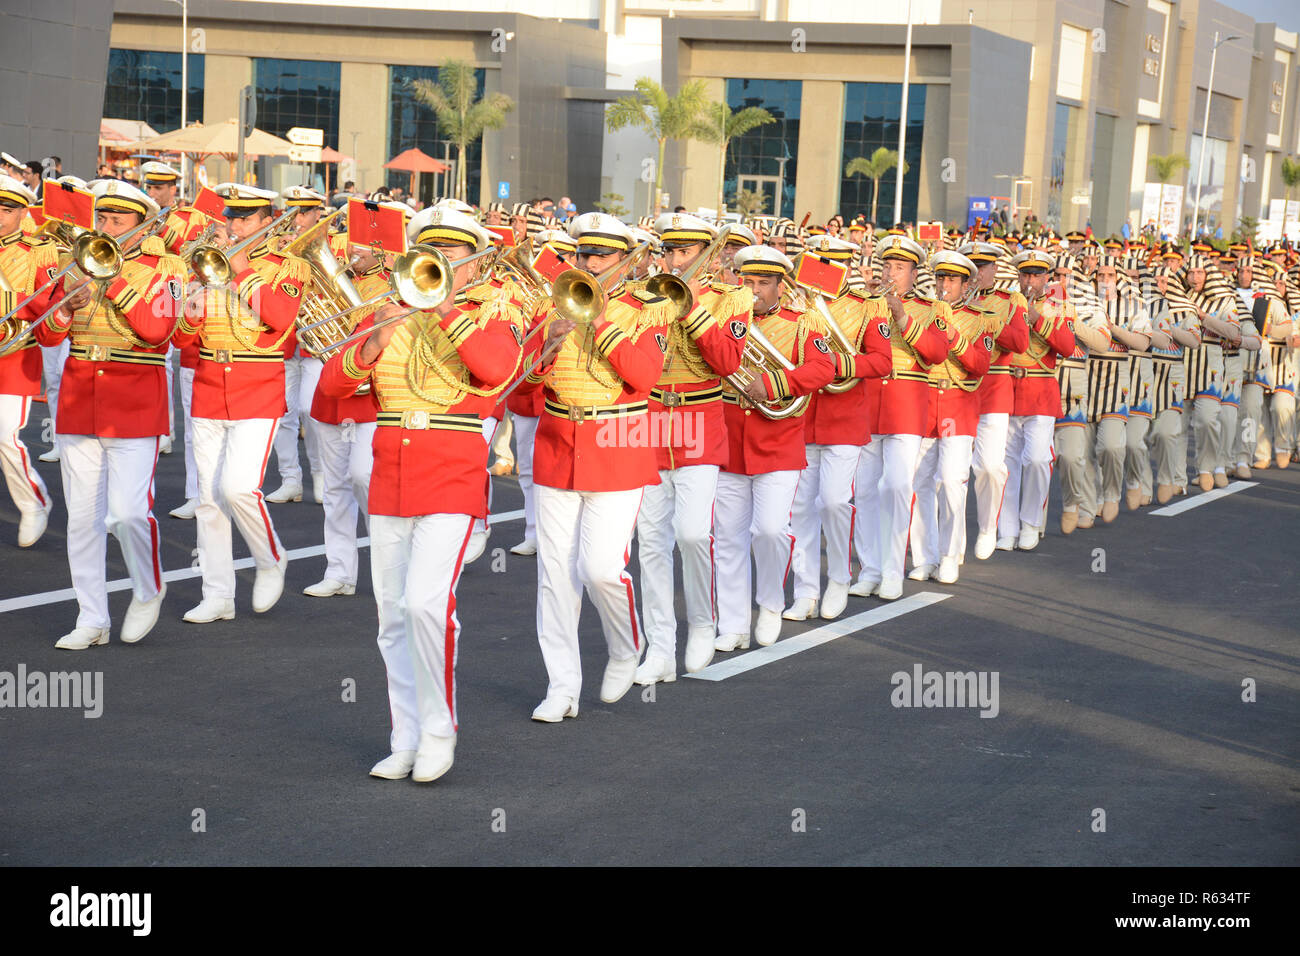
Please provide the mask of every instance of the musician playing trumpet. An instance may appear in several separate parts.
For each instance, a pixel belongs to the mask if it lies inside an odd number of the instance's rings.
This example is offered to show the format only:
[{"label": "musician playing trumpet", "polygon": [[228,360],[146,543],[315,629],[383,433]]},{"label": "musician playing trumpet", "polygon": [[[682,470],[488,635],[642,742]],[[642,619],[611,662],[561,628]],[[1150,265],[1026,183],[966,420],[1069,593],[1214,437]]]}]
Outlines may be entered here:
[{"label": "musician playing trumpet", "polygon": [[475,519],[487,516],[485,477],[488,451],[482,428],[503,388],[519,367],[521,350],[515,309],[504,295],[472,301],[464,293],[479,270],[473,263],[453,263],[489,248],[489,235],[473,218],[448,207],[432,207],[412,218],[407,233],[413,241],[434,246],[451,261],[442,289],[429,297],[438,304],[413,311],[407,306],[389,302],[358,324],[358,333],[372,332],[328,359],[318,388],[322,395],[343,401],[368,380],[379,408],[373,446],[373,471],[370,486],[371,573],[379,617],[378,644],[386,667],[392,723],[389,754],[369,771],[375,777],[431,782],[452,767],[458,730],[455,672],[461,628],[456,611],[456,589]]},{"label": "musician playing trumpet", "polygon": [[[152,512],[154,473],[162,439],[169,427],[166,352],[183,304],[184,262],[167,253],[161,239],[151,237],[126,243],[120,273],[97,291],[75,275],[64,277],[64,302],[35,332],[44,346],[56,346],[66,338],[72,340],[62,378],[57,427],[65,499],[68,509],[67,544],[71,577],[79,608],[76,627],[57,642],[56,647],[77,650],[108,643],[110,623],[106,570],[106,535],[111,532],[120,544],[134,592],[119,636],[125,644],[140,641],[155,625],[165,593],[159,551],[159,529]],[[93,183],[97,231],[117,240],[159,209],[151,198],[130,184],[104,179]]]}]

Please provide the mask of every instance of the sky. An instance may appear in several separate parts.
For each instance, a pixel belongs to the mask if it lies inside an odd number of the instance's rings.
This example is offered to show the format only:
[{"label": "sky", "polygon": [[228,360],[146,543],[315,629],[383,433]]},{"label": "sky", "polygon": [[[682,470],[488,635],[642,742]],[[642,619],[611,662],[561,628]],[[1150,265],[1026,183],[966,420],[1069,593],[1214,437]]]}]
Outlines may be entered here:
[{"label": "sky", "polygon": [[1300,4],[1295,0],[1223,0],[1227,5],[1248,15],[1258,22],[1275,22],[1283,29],[1291,31],[1300,31]]}]

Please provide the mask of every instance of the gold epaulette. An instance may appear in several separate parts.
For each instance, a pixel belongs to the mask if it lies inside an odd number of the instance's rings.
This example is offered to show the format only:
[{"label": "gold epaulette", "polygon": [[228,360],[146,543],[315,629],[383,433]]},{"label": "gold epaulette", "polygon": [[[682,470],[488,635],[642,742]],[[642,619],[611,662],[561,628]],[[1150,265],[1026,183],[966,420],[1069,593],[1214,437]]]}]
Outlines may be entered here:
[{"label": "gold epaulette", "polygon": [[863,302],[867,301],[871,296],[863,289],[851,288],[846,291],[845,295],[856,299]]},{"label": "gold epaulette", "polygon": [[59,251],[55,242],[47,237],[23,236],[20,242],[28,250],[29,260],[29,267],[34,270],[33,275],[50,267],[57,268],[59,263]]},{"label": "gold epaulette", "polygon": [[666,326],[675,320],[677,313],[676,306],[672,300],[662,296],[657,296],[643,289],[628,291],[616,300],[635,309],[637,313],[634,327],[627,333],[634,343],[648,329],[660,326]]},{"label": "gold epaulette", "polygon": [[719,322],[725,321],[738,314],[751,312],[753,304],[753,293],[747,286],[736,286],[720,283],[713,283],[710,288],[721,297],[714,305],[710,307],[710,311]]},{"label": "gold epaulette", "polygon": [[166,245],[160,237],[156,236],[147,236],[140,244],[140,250],[142,254],[158,257],[166,255],[167,253]]},{"label": "gold epaulette", "polygon": [[283,260],[280,264],[278,269],[269,285],[276,286],[285,281],[295,282],[301,284],[306,284],[310,279],[311,274],[309,264],[303,259],[289,255],[282,255]]}]

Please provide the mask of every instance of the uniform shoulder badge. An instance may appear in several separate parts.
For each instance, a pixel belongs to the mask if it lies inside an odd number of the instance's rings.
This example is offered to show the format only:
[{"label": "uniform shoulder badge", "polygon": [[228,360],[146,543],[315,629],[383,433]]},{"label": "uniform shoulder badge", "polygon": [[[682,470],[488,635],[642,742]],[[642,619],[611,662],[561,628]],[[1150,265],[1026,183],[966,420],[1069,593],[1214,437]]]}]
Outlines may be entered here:
[{"label": "uniform shoulder badge", "polygon": [[511,323],[509,327],[517,343],[518,344],[522,345],[523,339],[523,333],[517,325]]},{"label": "uniform shoulder badge", "polygon": [[666,353],[668,341],[666,335],[657,332],[654,336],[655,340],[661,351]]},{"label": "uniform shoulder badge", "polygon": [[737,319],[733,319],[728,324],[728,329],[736,340],[743,339],[747,335],[748,327],[746,323]]},{"label": "uniform shoulder badge", "polygon": [[818,336],[813,340],[814,347],[825,354],[829,354],[830,349],[824,337]]},{"label": "uniform shoulder badge", "polygon": [[286,282],[280,285],[280,291],[292,298],[298,298],[301,294],[301,290],[295,285]]},{"label": "uniform shoulder badge", "polygon": [[938,330],[945,333],[948,327],[942,318],[936,316],[933,323]]},{"label": "uniform shoulder badge", "polygon": [[993,337],[989,335],[984,335],[982,341],[983,345],[987,351],[991,353],[994,347],[994,341]]},{"label": "uniform shoulder badge", "polygon": [[882,338],[889,339],[891,336],[891,329],[889,321],[881,321],[876,327],[878,332]]}]

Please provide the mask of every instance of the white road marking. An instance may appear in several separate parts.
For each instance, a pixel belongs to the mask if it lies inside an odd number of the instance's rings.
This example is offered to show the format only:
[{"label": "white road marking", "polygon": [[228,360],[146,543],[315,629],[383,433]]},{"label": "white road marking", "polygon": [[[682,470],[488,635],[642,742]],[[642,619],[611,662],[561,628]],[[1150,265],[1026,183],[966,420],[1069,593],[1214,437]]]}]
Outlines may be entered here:
[{"label": "white road marking", "polygon": [[877,624],[896,618],[948,599],[952,594],[923,591],[862,613],[830,622],[813,630],[740,655],[726,658],[686,677],[711,681],[720,681],[785,658]]},{"label": "white road marking", "polygon": [[[61,589],[0,600],[0,613],[36,607],[75,599],[75,591],[71,588]],[[169,582],[199,577],[201,573],[195,566],[163,572],[163,580]],[[287,556],[291,560],[320,556],[325,553],[324,544],[287,551]],[[517,510],[489,516],[489,524],[493,525],[523,518],[524,510]],[[129,577],[108,582],[107,589],[109,593],[131,589],[131,582]],[[236,571],[255,567],[251,557],[235,561],[234,567]],[[369,537],[360,537],[357,543],[359,548],[369,547]]]},{"label": "white road marking", "polygon": [[1235,481],[1223,488],[1218,488],[1193,496],[1189,496],[1187,500],[1165,506],[1149,512],[1152,516],[1174,516],[1189,510],[1231,494],[1257,486],[1258,482],[1242,481]]}]

